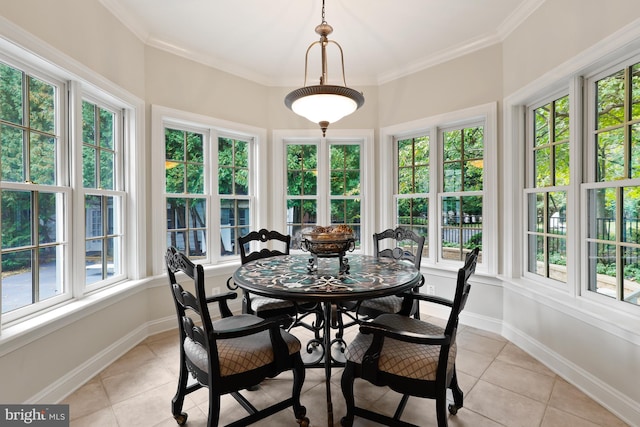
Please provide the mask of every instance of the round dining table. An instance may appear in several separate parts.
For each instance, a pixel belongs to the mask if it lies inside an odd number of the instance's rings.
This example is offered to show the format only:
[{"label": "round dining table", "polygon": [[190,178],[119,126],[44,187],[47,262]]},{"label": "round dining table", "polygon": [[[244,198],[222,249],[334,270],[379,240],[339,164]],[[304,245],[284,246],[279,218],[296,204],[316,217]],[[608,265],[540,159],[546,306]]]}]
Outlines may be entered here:
[{"label": "round dining table", "polygon": [[348,263],[346,271],[340,264],[338,258],[327,258],[315,259],[308,254],[292,254],[261,259],[249,262],[239,267],[233,275],[234,282],[243,289],[259,295],[299,302],[317,302],[322,304],[324,316],[323,328],[324,364],[326,385],[328,425],[333,427],[333,410],[331,398],[330,381],[332,361],[330,353],[331,341],[331,327],[330,322],[333,305],[342,301],[356,301],[398,294],[414,287],[420,282],[421,274],[414,264],[385,257],[379,257],[357,254],[351,254],[342,261]]}]

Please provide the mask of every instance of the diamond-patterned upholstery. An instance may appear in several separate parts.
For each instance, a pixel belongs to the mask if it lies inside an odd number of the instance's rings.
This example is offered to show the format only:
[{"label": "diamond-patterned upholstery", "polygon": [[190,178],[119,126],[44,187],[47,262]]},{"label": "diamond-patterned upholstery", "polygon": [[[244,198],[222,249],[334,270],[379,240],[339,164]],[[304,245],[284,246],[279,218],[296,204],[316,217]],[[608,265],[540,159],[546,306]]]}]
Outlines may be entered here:
[{"label": "diamond-patterned upholstery", "polygon": [[[220,366],[220,376],[223,377],[245,372],[273,363],[274,356],[269,331],[264,331],[257,334],[238,338],[220,340],[216,341]],[[212,322],[214,330],[219,331],[236,329],[259,323],[263,320],[252,315],[236,315]],[[188,337],[186,337],[184,343],[185,354],[201,371],[208,372],[208,358],[206,349]],[[301,347],[300,340],[282,329],[281,333],[291,355],[299,351]]]},{"label": "diamond-patterned upholstery", "polygon": [[361,303],[361,308],[373,310],[384,313],[397,313],[402,309],[403,298],[393,295],[390,296],[374,298],[366,300]]},{"label": "diamond-patterned upholstery", "polygon": [[[414,344],[386,338],[383,345],[378,365],[380,371],[408,378],[431,381],[435,382],[440,346]],[[393,329],[429,335],[444,335],[444,328],[426,322],[400,315],[392,314],[383,314],[376,318],[376,323],[382,324]],[[346,359],[361,365],[365,354],[372,342],[373,335],[359,333],[347,348],[346,353]],[[454,366],[457,347],[455,343],[451,347],[449,354],[447,370],[451,370]]]},{"label": "diamond-patterned upholstery", "polygon": [[251,297],[251,308],[255,313],[259,313],[271,310],[274,310],[286,308],[293,308],[294,306],[293,302],[286,300],[279,299],[261,296],[260,295],[252,294]]}]

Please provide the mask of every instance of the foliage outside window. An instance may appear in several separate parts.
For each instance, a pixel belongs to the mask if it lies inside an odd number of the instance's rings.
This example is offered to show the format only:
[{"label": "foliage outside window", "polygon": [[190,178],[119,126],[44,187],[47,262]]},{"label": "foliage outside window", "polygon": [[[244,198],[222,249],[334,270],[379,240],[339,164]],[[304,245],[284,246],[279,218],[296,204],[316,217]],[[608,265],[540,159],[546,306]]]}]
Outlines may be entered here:
[{"label": "foliage outside window", "polygon": [[[429,180],[430,169],[429,158],[430,149],[429,145],[430,139],[428,135],[402,139],[396,141],[397,155],[397,180],[396,213],[397,225],[410,230],[421,236],[425,236],[425,244],[423,250],[423,257],[427,257],[429,253],[428,237],[429,219],[429,193],[430,189]],[[411,249],[415,243],[411,241],[400,242],[401,245],[406,245],[407,249]]]},{"label": "foliage outside window", "polygon": [[592,167],[594,183],[587,186],[588,225],[587,239],[588,263],[588,290],[618,300],[638,305],[640,297],[640,109],[640,62],[596,80],[592,85],[595,110],[593,114],[595,121],[591,132],[595,155],[595,161]]},{"label": "foliage outside window", "polygon": [[165,132],[165,180],[167,227],[167,245],[176,247],[180,251],[195,259],[207,257],[207,206],[204,194],[204,137],[203,133],[171,128],[166,127]]},{"label": "foliage outside window", "polygon": [[479,126],[448,130],[442,132],[442,145],[443,149],[442,166],[443,192],[441,196],[441,239],[442,247],[441,258],[447,260],[463,260],[467,252],[477,247],[482,248],[483,212],[484,138],[484,126]]},{"label": "foliage outside window", "polygon": [[530,188],[526,191],[528,219],[527,234],[527,268],[529,272],[563,283],[567,282],[566,267],[567,254],[566,229],[567,192],[566,187],[569,183],[569,99],[567,95],[533,109],[531,115],[531,147],[529,152],[532,166],[529,180]]},{"label": "foliage outside window", "polygon": [[330,144],[330,200],[331,224],[345,224],[349,226],[353,229],[356,240],[359,244],[361,215],[360,184],[361,173],[360,168],[360,145],[354,144],[346,145]]},{"label": "foliage outside window", "polygon": [[221,255],[238,255],[240,249],[234,244],[239,236],[248,234],[251,230],[249,178],[249,142],[243,140],[220,137],[218,141],[218,191],[220,198],[220,221],[221,243]]},{"label": "foliage outside window", "polygon": [[85,285],[91,285],[122,274],[122,238],[121,223],[123,194],[118,191],[117,161],[120,137],[118,125],[120,114],[85,100],[82,105],[82,179],[85,192]]},{"label": "foliage outside window", "polygon": [[300,248],[300,244],[303,230],[310,226],[317,225],[318,205],[318,144],[286,144],[287,170],[286,196],[287,210],[287,233],[292,236],[291,248]]},{"label": "foliage outside window", "polygon": [[25,308],[42,306],[42,302],[69,291],[68,286],[64,281],[65,255],[67,248],[63,231],[65,211],[68,207],[68,197],[58,169],[60,138],[61,109],[59,103],[60,87],[0,62],[0,137],[2,240],[2,300],[0,304],[2,314]]},{"label": "foliage outside window", "polygon": [[361,221],[362,209],[361,203],[362,193],[361,185],[362,173],[362,145],[355,143],[336,143],[329,141],[317,143],[285,143],[287,168],[286,175],[286,213],[287,233],[292,236],[292,248],[299,250],[303,231],[317,225],[333,225],[346,224],[354,230],[356,248],[360,246]]}]

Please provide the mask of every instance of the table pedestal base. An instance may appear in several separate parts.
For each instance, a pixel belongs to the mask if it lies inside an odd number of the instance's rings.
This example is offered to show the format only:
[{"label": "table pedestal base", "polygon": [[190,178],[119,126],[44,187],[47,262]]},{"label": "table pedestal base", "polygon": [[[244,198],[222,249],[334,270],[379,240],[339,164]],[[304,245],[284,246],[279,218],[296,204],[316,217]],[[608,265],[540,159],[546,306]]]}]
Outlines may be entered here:
[{"label": "table pedestal base", "polygon": [[[326,399],[328,422],[328,426],[332,427],[334,422],[330,383],[331,375],[331,371],[333,367],[344,367],[346,360],[343,354],[346,348],[346,344],[343,338],[344,330],[343,323],[339,316],[342,316],[335,304],[327,301],[322,303],[323,314],[322,325],[313,324],[314,328],[321,330],[322,336],[313,338],[306,343],[306,356],[303,351],[303,360],[306,368],[325,368]],[[335,330],[335,338],[332,338],[332,330]]]}]

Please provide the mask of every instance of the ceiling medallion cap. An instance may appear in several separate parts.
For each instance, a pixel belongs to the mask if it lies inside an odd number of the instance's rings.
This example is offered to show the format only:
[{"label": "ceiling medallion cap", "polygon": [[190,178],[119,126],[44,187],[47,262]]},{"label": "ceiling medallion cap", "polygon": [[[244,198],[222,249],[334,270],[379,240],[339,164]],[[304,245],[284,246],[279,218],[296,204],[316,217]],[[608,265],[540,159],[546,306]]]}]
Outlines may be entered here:
[{"label": "ceiling medallion cap", "polygon": [[332,26],[325,22],[320,23],[317,27],[316,25],[315,32],[324,38],[333,32],[333,30]]}]

